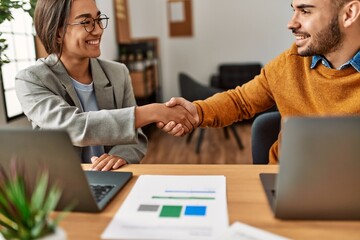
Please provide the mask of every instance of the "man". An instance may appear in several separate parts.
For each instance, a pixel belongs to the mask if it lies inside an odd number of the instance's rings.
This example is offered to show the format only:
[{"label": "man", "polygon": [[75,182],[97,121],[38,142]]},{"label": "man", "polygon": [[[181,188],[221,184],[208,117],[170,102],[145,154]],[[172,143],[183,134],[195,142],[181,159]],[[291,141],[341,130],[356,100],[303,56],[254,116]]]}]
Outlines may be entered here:
[{"label": "man", "polygon": [[[295,37],[295,42],[289,49],[267,64],[253,80],[242,86],[226,92],[217,94],[203,101],[196,101],[191,103],[181,98],[172,98],[166,105],[170,106],[181,105],[191,112],[196,119],[199,127],[220,127],[232,124],[234,122],[253,117],[255,113],[263,111],[276,104],[282,116],[301,115],[341,115],[360,114],[360,0],[293,0],[292,5],[294,12],[293,16],[288,25]],[[182,134],[181,126],[172,127],[159,123],[158,127],[171,134],[177,136]],[[278,163],[278,141],[272,147],[269,153],[269,163]]]}]

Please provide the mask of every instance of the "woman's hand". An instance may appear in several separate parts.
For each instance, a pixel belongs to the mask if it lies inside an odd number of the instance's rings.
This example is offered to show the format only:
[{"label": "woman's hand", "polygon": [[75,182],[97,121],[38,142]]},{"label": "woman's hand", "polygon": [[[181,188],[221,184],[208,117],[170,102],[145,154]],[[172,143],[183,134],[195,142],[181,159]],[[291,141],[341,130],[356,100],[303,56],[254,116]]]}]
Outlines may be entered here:
[{"label": "woman's hand", "polygon": [[99,157],[93,156],[91,159],[92,164],[91,168],[92,170],[101,171],[105,171],[114,170],[119,168],[128,163],[123,159],[114,155],[104,154]]},{"label": "woman's hand", "polygon": [[[183,98],[172,98],[167,102],[166,101],[165,106],[172,108],[180,106],[186,109],[192,116],[194,120],[193,125],[193,129],[191,129],[191,131],[199,125],[199,116],[196,109],[195,105]],[[166,124],[163,122],[157,122],[157,127],[167,133],[174,136],[182,136],[190,132],[190,131],[186,131],[187,129],[181,123],[177,123],[173,121],[171,121]]]},{"label": "woman's hand", "polygon": [[[160,103],[156,103],[140,106],[135,107],[135,128],[139,128],[151,123],[156,122],[156,123],[161,122],[165,124],[165,125],[172,121],[175,126],[172,126],[172,128],[178,125],[181,128],[183,128],[184,133],[188,133],[192,131],[197,125],[198,120],[195,119],[192,113],[191,113],[184,107],[176,102],[171,107],[167,107],[167,105]],[[196,113],[196,107],[194,105],[195,111]]]}]

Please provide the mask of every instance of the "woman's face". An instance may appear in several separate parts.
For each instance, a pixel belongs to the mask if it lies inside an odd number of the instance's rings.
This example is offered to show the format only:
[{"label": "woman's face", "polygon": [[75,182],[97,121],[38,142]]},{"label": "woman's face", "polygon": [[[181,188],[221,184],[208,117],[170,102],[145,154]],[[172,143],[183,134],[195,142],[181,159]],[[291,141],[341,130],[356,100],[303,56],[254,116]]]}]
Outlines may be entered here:
[{"label": "woman's face", "polygon": [[[95,28],[91,31],[85,31],[84,25],[76,23],[82,23],[86,18],[90,18],[97,19],[99,16],[101,14],[96,5],[95,0],[72,0],[72,5],[70,10],[70,14],[66,32],[64,37],[62,57],[61,57],[63,61],[67,59],[75,60],[79,60],[97,57],[99,57],[101,52],[100,49],[100,43],[103,31],[95,21]],[[60,29],[60,37],[59,41],[61,41],[63,36],[61,36],[62,29]]]}]

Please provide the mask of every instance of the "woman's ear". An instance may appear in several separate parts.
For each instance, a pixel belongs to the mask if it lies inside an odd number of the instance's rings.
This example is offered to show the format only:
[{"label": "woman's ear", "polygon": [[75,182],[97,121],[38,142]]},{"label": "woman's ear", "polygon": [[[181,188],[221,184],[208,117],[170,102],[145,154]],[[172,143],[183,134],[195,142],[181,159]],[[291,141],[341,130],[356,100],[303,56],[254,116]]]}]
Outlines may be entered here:
[{"label": "woman's ear", "polygon": [[355,0],[345,4],[345,6],[343,8],[343,25],[345,28],[349,27],[355,22],[360,21],[360,1],[356,0]]},{"label": "woman's ear", "polygon": [[61,27],[62,28],[58,29],[57,36],[56,37],[57,41],[55,42],[59,43],[62,43],[63,39],[63,34],[64,36],[63,29],[65,28]]}]

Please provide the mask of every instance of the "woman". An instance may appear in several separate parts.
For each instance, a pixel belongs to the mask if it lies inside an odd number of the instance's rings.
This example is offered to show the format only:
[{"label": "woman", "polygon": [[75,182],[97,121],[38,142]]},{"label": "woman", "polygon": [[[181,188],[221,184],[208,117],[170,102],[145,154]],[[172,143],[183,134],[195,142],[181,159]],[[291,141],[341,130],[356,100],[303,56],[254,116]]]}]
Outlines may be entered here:
[{"label": "woman", "polygon": [[168,108],[163,104],[151,104],[137,108],[128,71],[124,64],[97,59],[100,55],[100,43],[103,32],[107,26],[108,18],[98,10],[95,0],[38,0],[35,10],[35,29],[49,56],[43,59],[39,59],[36,64],[18,73],[15,80],[17,94],[25,114],[31,122],[34,129],[63,129],[67,131],[82,158],[82,162],[91,162],[94,170],[107,170],[116,169],[127,163],[138,163],[146,153],[147,138],[139,128],[153,122],[162,122],[172,126],[179,122],[184,127],[183,132],[191,131],[194,121],[189,113],[183,108],[174,109]]}]

